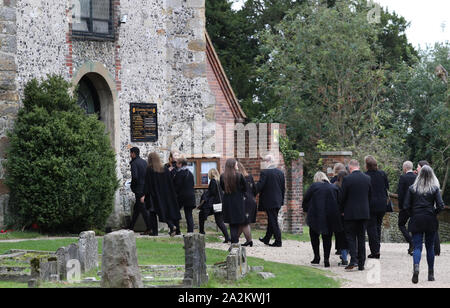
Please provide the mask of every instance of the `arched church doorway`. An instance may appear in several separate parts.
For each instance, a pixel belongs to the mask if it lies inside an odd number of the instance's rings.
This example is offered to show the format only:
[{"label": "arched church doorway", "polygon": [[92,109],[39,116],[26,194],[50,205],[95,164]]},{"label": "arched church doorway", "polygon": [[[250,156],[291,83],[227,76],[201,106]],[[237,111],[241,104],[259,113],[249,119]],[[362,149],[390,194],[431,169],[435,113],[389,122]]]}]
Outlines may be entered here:
[{"label": "arched church doorway", "polygon": [[73,85],[78,88],[78,102],[81,108],[88,114],[93,114],[97,115],[98,119],[104,123],[110,136],[112,146],[118,154],[119,120],[119,110],[117,98],[117,94],[115,91],[115,83],[103,65],[95,63],[88,63],[80,68],[80,69],[72,81]]}]

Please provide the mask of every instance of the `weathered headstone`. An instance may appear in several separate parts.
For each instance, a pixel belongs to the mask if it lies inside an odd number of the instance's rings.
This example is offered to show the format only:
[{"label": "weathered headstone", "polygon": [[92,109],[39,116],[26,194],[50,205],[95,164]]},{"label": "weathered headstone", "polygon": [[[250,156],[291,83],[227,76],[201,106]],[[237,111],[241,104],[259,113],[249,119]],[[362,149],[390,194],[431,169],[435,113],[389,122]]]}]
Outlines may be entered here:
[{"label": "weathered headstone", "polygon": [[101,286],[104,288],[143,288],[143,283],[138,263],[135,237],[134,232],[126,230],[122,230],[105,235],[103,241],[102,268],[102,279]]},{"label": "weathered headstone", "polygon": [[227,257],[227,279],[233,281],[239,280],[247,274],[249,270],[247,262],[246,249],[238,244],[233,244],[230,249],[230,253]]},{"label": "weathered headstone", "polygon": [[185,270],[184,285],[198,287],[208,282],[208,278],[206,262],[205,241],[205,236],[201,234],[195,234],[191,233],[184,236],[185,260]]},{"label": "weathered headstone", "polygon": [[259,276],[265,280],[268,279],[277,277],[272,273],[268,272],[259,272],[258,275]]},{"label": "weathered headstone", "polygon": [[79,253],[80,257],[81,269],[84,272],[88,272],[93,269],[98,267],[98,242],[95,236],[95,231],[87,231],[81,233],[79,237]]},{"label": "weathered headstone", "polygon": [[54,280],[54,275],[58,276],[58,265],[55,257],[47,258],[42,258],[38,257],[30,260],[31,270],[31,278],[36,279],[40,281],[50,281]]},{"label": "weathered headstone", "polygon": [[69,246],[60,248],[56,251],[57,261],[57,266],[60,277],[60,280],[67,280],[67,263],[71,260],[76,260],[80,261],[80,254],[79,245],[77,244],[70,244]]}]

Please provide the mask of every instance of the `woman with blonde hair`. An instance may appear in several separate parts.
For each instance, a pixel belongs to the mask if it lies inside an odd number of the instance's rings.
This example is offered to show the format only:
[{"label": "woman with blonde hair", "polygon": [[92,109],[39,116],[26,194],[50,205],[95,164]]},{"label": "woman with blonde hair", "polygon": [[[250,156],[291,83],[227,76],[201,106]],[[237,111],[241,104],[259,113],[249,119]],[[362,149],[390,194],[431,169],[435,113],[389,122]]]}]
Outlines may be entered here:
[{"label": "woman with blonde hair", "polygon": [[339,209],[339,188],[335,185],[331,184],[327,176],[322,172],[317,172],[314,177],[314,182],[309,188],[304,197],[302,206],[305,213],[307,213],[307,223],[310,228],[310,232],[311,242],[314,254],[314,260],[310,263],[317,266],[320,262],[320,236],[322,236],[324,255],[324,263],[325,267],[330,267],[329,259],[332,245],[332,234],[343,232],[341,216]]},{"label": "woman with blonde hair", "polygon": [[153,235],[157,235],[158,230],[157,225],[156,214],[158,217],[160,222],[164,222],[168,224],[171,236],[175,235],[177,230],[176,225],[181,218],[180,212],[172,179],[169,170],[162,165],[159,155],[156,153],[151,153],[148,158],[148,166],[146,174],[145,187],[145,195],[142,199],[142,202],[146,201],[147,208],[150,208],[151,218],[151,223],[155,226]]},{"label": "woman with blonde hair", "polygon": [[199,231],[201,234],[205,234],[204,226],[205,222],[209,216],[214,215],[216,224],[223,234],[225,239],[224,243],[230,243],[230,237],[227,229],[225,225],[223,216],[222,211],[215,212],[213,206],[215,204],[221,204],[223,199],[223,193],[220,187],[220,175],[217,169],[213,168],[208,173],[208,177],[210,181],[204,202],[204,203],[200,205],[199,220]]},{"label": "woman with blonde hair", "polygon": [[433,169],[429,166],[425,165],[421,169],[418,176],[413,185],[409,188],[404,201],[404,208],[411,217],[409,223],[408,230],[413,236],[414,249],[413,260],[414,272],[412,282],[416,284],[419,282],[419,272],[424,236],[427,254],[428,270],[428,281],[435,281],[434,273],[435,251],[435,240],[439,225],[437,216],[444,208],[444,203],[440,191],[440,184],[434,173]]}]

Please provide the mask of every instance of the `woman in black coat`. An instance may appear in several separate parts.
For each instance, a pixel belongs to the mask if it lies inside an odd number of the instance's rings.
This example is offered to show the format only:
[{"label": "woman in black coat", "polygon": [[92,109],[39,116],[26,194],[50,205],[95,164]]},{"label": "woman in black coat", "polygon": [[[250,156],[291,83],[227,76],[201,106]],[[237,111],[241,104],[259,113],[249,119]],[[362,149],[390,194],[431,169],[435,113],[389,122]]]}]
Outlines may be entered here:
[{"label": "woman in black coat", "polygon": [[146,174],[144,194],[146,195],[141,200],[142,202],[146,201],[146,205],[150,210],[150,216],[152,225],[155,226],[153,235],[157,235],[157,223],[156,214],[158,217],[160,222],[164,222],[168,224],[170,231],[170,235],[173,236],[176,234],[176,226],[181,217],[173,183],[172,178],[168,169],[163,167],[160,161],[159,155],[156,153],[150,153],[148,160],[148,168]]},{"label": "woman in black coat", "polygon": [[367,225],[367,231],[371,253],[368,258],[380,259],[381,234],[383,220],[386,213],[388,198],[388,194],[389,184],[387,176],[384,171],[378,170],[377,162],[375,158],[371,156],[367,156],[365,160],[367,172],[366,173],[371,179],[371,196],[369,205],[370,207],[370,219]]},{"label": "woman in black coat", "polygon": [[208,189],[202,197],[201,204],[199,207],[200,210],[199,215],[199,228],[201,234],[205,234],[204,227],[205,222],[209,216],[214,215],[216,224],[223,234],[225,239],[224,243],[230,243],[230,238],[227,229],[225,225],[222,212],[215,212],[213,206],[215,204],[221,204],[223,199],[223,193],[220,187],[220,175],[217,169],[211,169],[208,174],[210,181]]},{"label": "woman in black coat", "polygon": [[221,187],[224,192],[222,207],[224,217],[224,221],[230,225],[231,241],[232,244],[239,243],[239,229],[245,226],[246,220],[245,203],[244,199],[247,189],[247,185],[244,176],[238,172],[238,165],[236,159],[228,159],[225,166],[225,171],[223,175],[221,175],[220,182]]},{"label": "woman in black coat", "polygon": [[250,224],[256,223],[257,211],[256,194],[257,196],[256,185],[252,175],[247,173],[245,168],[242,163],[238,162],[239,172],[244,176],[246,183],[247,189],[244,197],[245,201],[245,213],[246,217],[245,226],[242,227],[239,233],[239,237],[243,232],[246,239],[246,243],[241,246],[248,246],[252,247],[253,243]]},{"label": "woman in black coat", "polygon": [[[180,207],[184,209],[187,226],[187,233],[194,233],[194,227],[193,210],[196,206],[195,198],[194,179],[193,175],[187,167],[187,160],[184,158],[179,158],[177,161],[177,165],[178,169],[173,179],[175,189],[178,203]],[[180,230],[179,225],[177,225],[178,235]]]},{"label": "woman in black coat", "polygon": [[322,172],[318,172],[314,177],[314,182],[310,187],[306,193],[303,200],[303,209],[307,216],[307,223],[310,229],[311,242],[314,253],[314,259],[311,263],[315,265],[320,263],[320,235],[322,235],[323,246],[324,250],[324,261],[325,267],[330,267],[329,259],[332,245],[332,233],[342,233],[343,229],[339,207],[339,188],[330,183],[326,175]]},{"label": "woman in black coat", "polygon": [[423,246],[423,240],[425,236],[425,244],[427,252],[427,259],[429,272],[428,281],[434,281],[435,241],[439,225],[437,215],[444,209],[444,205],[440,191],[440,185],[434,173],[432,168],[428,166],[424,166],[421,170],[414,184],[409,189],[405,198],[404,204],[404,208],[408,213],[411,218],[409,222],[408,231],[413,234],[414,251],[413,256],[414,272],[412,282],[417,284],[419,280],[419,273],[421,257]]},{"label": "woman in black coat", "polygon": [[[347,266],[348,264],[348,254],[349,250],[348,243],[346,237],[344,229],[342,232],[339,232],[335,234],[336,244],[336,248],[339,252],[341,260],[340,266]],[[339,172],[336,177],[336,180],[334,184],[335,185],[339,188],[339,195],[342,196],[342,189],[341,189],[344,178],[348,175],[348,172],[344,169],[340,171]],[[344,217],[342,214],[341,218],[342,226],[344,226]],[[340,203],[343,200],[339,200]]]}]

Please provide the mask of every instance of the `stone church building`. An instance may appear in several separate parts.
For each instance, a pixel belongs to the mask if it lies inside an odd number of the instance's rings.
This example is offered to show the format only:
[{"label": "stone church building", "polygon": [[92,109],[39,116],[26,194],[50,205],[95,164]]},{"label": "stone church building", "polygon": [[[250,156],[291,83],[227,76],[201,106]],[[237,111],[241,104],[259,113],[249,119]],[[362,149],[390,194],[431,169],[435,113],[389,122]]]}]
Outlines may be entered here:
[{"label": "stone church building", "polygon": [[[211,167],[222,169],[227,158],[236,156],[235,124],[246,124],[248,120],[235,96],[205,29],[205,0],[0,0],[0,160],[4,160],[8,141],[6,134],[14,125],[26,83],[33,78],[43,79],[49,74],[61,75],[78,88],[79,104],[88,113],[97,114],[107,127],[117,158],[117,173],[122,185],[116,194],[114,212],[107,223],[114,228],[123,227],[132,207],[133,197],[126,184],[131,177],[129,169],[129,149],[134,146],[139,147],[144,156],[156,150],[166,162],[170,150],[176,150],[186,155],[196,179],[196,190],[206,189],[208,182],[205,176]],[[280,216],[286,231],[301,232],[302,165],[300,160],[292,163],[295,167],[282,165],[288,175],[287,206]],[[262,155],[271,150],[278,150],[277,137],[285,133],[284,125],[271,124],[257,127],[258,143],[251,142],[252,133],[244,131],[246,154],[255,149],[258,157],[241,157],[244,163],[257,180]],[[0,226],[3,222],[9,189],[4,184],[4,171],[0,166]],[[138,118],[141,110],[154,114],[148,118]],[[270,145],[264,149],[261,144],[266,142]],[[264,226],[264,214],[259,221]]]}]

